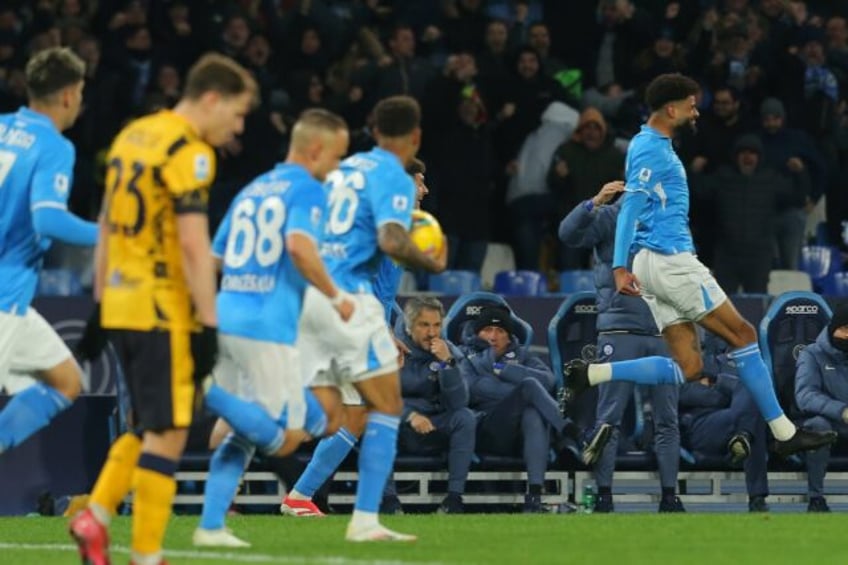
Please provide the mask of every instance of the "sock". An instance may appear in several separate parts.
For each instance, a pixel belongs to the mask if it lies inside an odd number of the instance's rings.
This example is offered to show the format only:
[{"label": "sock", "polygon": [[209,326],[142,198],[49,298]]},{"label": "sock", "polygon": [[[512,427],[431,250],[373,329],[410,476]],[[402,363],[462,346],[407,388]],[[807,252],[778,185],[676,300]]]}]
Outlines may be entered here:
[{"label": "sock", "polygon": [[164,534],[172,511],[172,505],[176,492],[176,482],[174,478],[178,465],[177,461],[149,453],[141,453],[136,470],[132,528],[132,539],[131,548],[134,554],[145,557],[161,553]]},{"label": "sock", "polygon": [[297,482],[290,496],[298,500],[301,496],[305,499],[310,499],[314,494],[330,477],[356,444],[357,439],[346,429],[342,427],[334,434],[321,440],[318,444],[309,463]]},{"label": "sock", "polygon": [[371,513],[377,513],[384,488],[393,468],[396,452],[398,429],[400,422],[400,417],[376,412],[370,412],[361,445],[359,457],[359,477],[355,505],[355,510]]},{"label": "sock", "polygon": [[768,424],[775,438],[780,441],[786,441],[795,434],[795,426],[784,414],[775,394],[773,381],[763,360],[757,342],[744,347],[729,352],[728,357],[734,360],[740,379],[753,397],[763,417]]},{"label": "sock", "polygon": [[200,523],[200,528],[208,530],[218,530],[223,528],[227,512],[237,492],[240,479],[252,456],[255,449],[247,440],[231,433],[225,439],[215,451],[211,459],[209,473],[205,486],[204,499]]},{"label": "sock", "polygon": [[71,401],[52,387],[43,383],[38,383],[14,395],[7,405],[0,413],[0,452],[4,451],[16,446],[45,426],[59,413],[71,406]]},{"label": "sock", "polygon": [[134,473],[141,451],[141,439],[133,433],[125,433],[114,442],[109,451],[107,458],[98,477],[89,500],[89,506],[99,521],[105,525],[109,523],[111,517],[116,511],[119,504],[130,490]]},{"label": "sock", "polygon": [[[323,437],[326,430],[327,422],[327,418],[323,408],[311,389],[307,388],[304,391],[304,396],[306,407],[306,414],[304,426],[305,431],[310,434],[313,438]],[[288,421],[288,408],[284,407],[281,415],[277,422],[280,428],[286,429]]]},{"label": "sock", "polygon": [[245,400],[227,392],[217,385],[213,384],[206,393],[205,400],[207,408],[214,414],[223,418],[232,427],[234,431],[264,452],[271,454],[275,452],[284,444],[284,433],[276,421],[258,403]]},{"label": "sock", "polygon": [[679,367],[671,358],[656,356],[651,356],[638,359],[590,365],[588,374],[590,383],[594,385],[611,380],[616,381],[625,381],[648,385],[663,384],[682,384],[685,380]]}]

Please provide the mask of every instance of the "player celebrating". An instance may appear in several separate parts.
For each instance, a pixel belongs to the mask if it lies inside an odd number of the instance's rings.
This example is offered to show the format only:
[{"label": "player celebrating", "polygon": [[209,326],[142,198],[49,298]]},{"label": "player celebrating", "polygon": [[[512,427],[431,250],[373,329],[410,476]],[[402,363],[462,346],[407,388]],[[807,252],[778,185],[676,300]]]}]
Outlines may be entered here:
[{"label": "player celebrating", "polygon": [[130,393],[133,426],[143,434],[125,433],[114,442],[93,491],[88,508],[71,520],[70,533],[77,541],[84,564],[108,564],[108,536],[106,528],[117,505],[129,491],[131,480],[135,489],[130,561],[136,565],[162,564],[161,545],[176,489],[174,477],[192,418],[197,381],[210,373],[217,353],[217,333],[215,264],[211,252],[206,211],[209,188],[215,176],[214,146],[220,146],[242,131],[245,117],[256,95],[255,83],[245,69],[225,56],[211,54],[201,57],[188,72],[184,94],[175,107],[132,121],[118,134],[108,154],[107,191],[100,219],[100,236],[95,261],[96,268],[95,297],[102,299],[100,319],[118,353]]},{"label": "player celebrating", "polygon": [[[651,110],[649,120],[629,145],[626,161],[626,192],[617,221],[613,269],[617,291],[629,295],[642,295],[669,347],[672,359],[655,356],[613,363],[588,364],[581,360],[570,361],[565,368],[567,395],[573,397],[589,386],[612,380],[632,381],[643,384],[679,383],[700,378],[703,364],[695,322],[719,336],[735,348],[729,355],[735,361],[741,379],[751,393],[776,439],[775,450],[782,455],[815,448],[834,442],[835,432],[815,432],[796,427],[784,414],[776,398],[772,381],[760,354],[755,330],[738,312],[705,266],[697,260],[688,224],[689,196],[685,170],[670,142],[677,129],[694,126],[699,113],[695,102],[700,86],[690,78],[677,74],[664,74],[653,80],[646,91],[646,100]],[[634,254],[632,273],[627,267],[630,254]]]},{"label": "player celebrating", "polygon": [[61,133],[75,122],[81,107],[85,63],[67,48],[42,50],[28,62],[25,70],[29,104],[15,112],[0,116],[0,265],[0,278],[4,286],[0,298],[0,390],[7,375],[33,374],[40,382],[16,394],[0,414],[0,453],[17,445],[46,425],[59,413],[70,406],[80,392],[81,370],[63,341],[37,311],[30,307],[37,283],[43,255],[50,247],[52,238],[73,244],[93,246],[97,239],[97,225],[72,215],[66,207],[75,159],[74,147]]},{"label": "player celebrating", "polygon": [[353,294],[357,305],[349,322],[341,325],[333,320],[330,301],[313,287],[306,290],[298,343],[305,376],[330,415],[341,410],[337,383],[352,384],[367,405],[368,415],[359,457],[359,479],[353,515],[347,529],[346,540],[358,542],[383,540],[408,541],[416,537],[392,532],[378,522],[378,509],[383,490],[394,463],[399,422],[403,406],[400,390],[396,347],[385,322],[383,309],[373,293],[373,278],[384,254],[407,266],[438,273],[445,268],[446,248],[438,258],[425,255],[411,241],[408,231],[415,199],[415,186],[404,168],[414,157],[420,145],[420,108],[415,100],[406,96],[395,96],[380,101],[375,108],[375,135],[378,147],[368,152],[356,154],[342,162],[340,169],[328,177],[329,209],[322,252],[331,275],[343,289]]},{"label": "player celebrating", "polygon": [[[303,297],[307,282],[324,294],[345,322],[354,310],[351,296],[337,288],[327,272],[318,251],[327,196],[320,183],[348,150],[348,131],[343,119],[329,112],[315,109],[304,112],[295,124],[287,160],[248,184],[234,200],[214,239],[213,250],[223,260],[223,277],[218,299],[220,358],[214,372],[216,383],[206,394],[206,403],[212,412],[223,417],[239,435],[229,434],[212,457],[200,525],[192,539],[196,546],[244,547],[249,546],[224,527],[225,516],[236,492],[241,474],[253,455],[254,445],[264,452],[284,456],[294,451],[304,439],[323,436],[327,419],[311,392],[305,394],[314,400],[305,404],[299,356],[295,344]],[[277,424],[285,406],[285,426]]]}]

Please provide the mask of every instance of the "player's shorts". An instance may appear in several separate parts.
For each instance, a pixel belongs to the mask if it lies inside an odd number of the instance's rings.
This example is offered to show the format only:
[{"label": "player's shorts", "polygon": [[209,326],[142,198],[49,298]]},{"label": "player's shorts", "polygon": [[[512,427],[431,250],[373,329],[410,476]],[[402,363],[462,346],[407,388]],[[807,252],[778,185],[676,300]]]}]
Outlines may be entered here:
[{"label": "player's shorts", "polygon": [[633,259],[633,272],[641,284],[641,294],[651,311],[657,326],[660,330],[682,322],[697,322],[724,302],[728,298],[710,272],[692,253],[681,253],[670,255],[665,255],[646,249],[641,249]]},{"label": "player's shorts", "polygon": [[148,331],[109,329],[109,338],[114,347],[122,368],[130,399],[134,425],[144,431],[160,431],[189,427],[192,421],[195,405],[194,365],[191,355],[189,330],[152,330]]},{"label": "player's shorts", "polygon": [[398,371],[397,350],[385,321],[385,312],[379,301],[372,294],[352,294],[356,307],[350,320],[343,322],[327,297],[313,287],[308,287],[305,293],[302,313],[299,325],[297,347],[300,353],[303,378],[305,386],[339,386],[365,380],[393,372]]},{"label": "player's shorts", "polygon": [[305,421],[305,409],[299,353],[293,346],[223,334],[219,334],[219,354],[217,363],[213,371],[215,382],[225,390],[246,400],[257,402],[265,409],[272,418],[279,419],[284,407],[288,406],[287,427],[293,429],[301,429]]},{"label": "player's shorts", "polygon": [[0,389],[6,388],[8,392],[13,394],[33,383],[29,376],[52,368],[72,357],[70,350],[54,329],[36,310],[30,307],[23,316],[0,311]]}]

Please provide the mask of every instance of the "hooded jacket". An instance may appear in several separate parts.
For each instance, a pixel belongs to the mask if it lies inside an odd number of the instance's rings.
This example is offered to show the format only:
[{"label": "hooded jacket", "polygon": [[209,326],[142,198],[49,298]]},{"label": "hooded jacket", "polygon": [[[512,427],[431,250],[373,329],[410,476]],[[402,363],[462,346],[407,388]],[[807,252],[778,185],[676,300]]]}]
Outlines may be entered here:
[{"label": "hooded jacket", "polygon": [[402,340],[410,350],[400,371],[401,383],[401,391],[404,407],[402,419],[406,420],[413,411],[426,416],[460,409],[468,406],[469,396],[467,385],[458,368],[463,356],[462,351],[450,342],[446,342],[457,364],[442,368],[441,363],[432,353],[421,348],[413,342],[409,335],[404,335]]},{"label": "hooded jacket", "polygon": [[848,355],[832,346],[829,339],[830,329],[825,327],[814,342],[801,351],[798,358],[795,385],[796,402],[801,411],[810,415],[822,415],[833,421],[841,422],[842,413],[848,406]]}]

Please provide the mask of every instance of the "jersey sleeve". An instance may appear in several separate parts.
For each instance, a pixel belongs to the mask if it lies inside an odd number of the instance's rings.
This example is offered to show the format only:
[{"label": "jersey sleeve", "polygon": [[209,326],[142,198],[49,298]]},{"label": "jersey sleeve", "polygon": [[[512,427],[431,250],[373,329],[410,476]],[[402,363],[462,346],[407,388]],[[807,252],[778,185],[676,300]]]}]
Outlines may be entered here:
[{"label": "jersey sleeve", "polygon": [[75,156],[75,150],[71,143],[63,138],[54,143],[50,142],[39,148],[41,152],[33,174],[30,196],[30,209],[34,210],[46,207],[66,209],[70,190],[73,178],[73,171]]},{"label": "jersey sleeve", "polygon": [[207,213],[210,186],[215,176],[215,154],[209,146],[201,142],[195,141],[187,144],[178,149],[168,160],[162,168],[162,177],[174,202],[174,209],[177,214],[192,213]]},{"label": "jersey sleeve", "polygon": [[326,204],[326,195],[322,186],[318,182],[300,184],[292,195],[287,214],[287,219],[285,223],[285,236],[295,233],[301,233],[318,242],[320,238],[324,220]]},{"label": "jersey sleeve", "polygon": [[224,218],[219,225],[214,235],[212,242],[212,252],[213,256],[223,259],[226,251],[226,247],[230,230],[231,218],[233,206],[231,206]]},{"label": "jersey sleeve", "polygon": [[382,176],[368,180],[376,183],[375,189],[372,193],[374,216],[377,227],[387,223],[398,223],[408,230],[411,224],[411,216],[415,201],[415,185],[411,177],[405,173]]},{"label": "jersey sleeve", "polygon": [[625,190],[629,192],[635,192],[639,191],[644,192],[650,196],[651,193],[650,186],[656,183],[656,178],[658,174],[656,159],[651,158],[652,152],[648,144],[642,140],[634,140],[636,146],[632,148],[628,156],[625,175],[626,179]]}]

